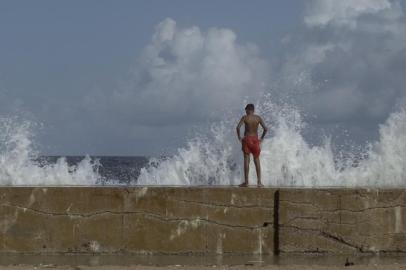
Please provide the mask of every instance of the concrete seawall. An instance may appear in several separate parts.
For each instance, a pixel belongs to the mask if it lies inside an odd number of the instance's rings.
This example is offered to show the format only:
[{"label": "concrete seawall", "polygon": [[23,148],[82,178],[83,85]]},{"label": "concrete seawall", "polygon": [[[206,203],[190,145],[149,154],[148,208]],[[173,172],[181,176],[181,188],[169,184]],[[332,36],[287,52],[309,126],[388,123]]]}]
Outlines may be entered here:
[{"label": "concrete seawall", "polygon": [[0,252],[35,253],[117,253],[162,254],[275,254],[282,252],[361,253],[368,252],[406,252],[406,189],[296,189],[213,187],[0,187]]}]

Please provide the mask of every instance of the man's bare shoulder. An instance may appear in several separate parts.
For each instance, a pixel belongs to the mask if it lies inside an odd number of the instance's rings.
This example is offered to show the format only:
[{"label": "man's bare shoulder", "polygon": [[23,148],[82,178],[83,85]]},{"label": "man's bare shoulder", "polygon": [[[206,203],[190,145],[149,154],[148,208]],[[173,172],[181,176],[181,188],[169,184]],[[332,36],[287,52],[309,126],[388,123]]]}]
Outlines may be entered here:
[{"label": "man's bare shoulder", "polygon": [[261,121],[263,119],[258,115],[253,115],[257,121]]},{"label": "man's bare shoulder", "polygon": [[239,125],[241,125],[246,122],[246,116],[242,116],[239,121]]}]

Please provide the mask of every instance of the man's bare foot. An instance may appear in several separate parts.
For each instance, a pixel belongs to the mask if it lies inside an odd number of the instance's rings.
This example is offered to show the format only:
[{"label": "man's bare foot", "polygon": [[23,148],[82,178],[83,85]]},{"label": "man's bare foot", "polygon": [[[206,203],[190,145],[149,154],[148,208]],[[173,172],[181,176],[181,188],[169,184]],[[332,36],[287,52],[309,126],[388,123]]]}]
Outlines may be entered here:
[{"label": "man's bare foot", "polygon": [[240,187],[248,187],[248,183],[244,182],[243,183],[238,186]]},{"label": "man's bare foot", "polygon": [[259,188],[261,188],[265,186],[261,183],[258,183],[257,186]]}]

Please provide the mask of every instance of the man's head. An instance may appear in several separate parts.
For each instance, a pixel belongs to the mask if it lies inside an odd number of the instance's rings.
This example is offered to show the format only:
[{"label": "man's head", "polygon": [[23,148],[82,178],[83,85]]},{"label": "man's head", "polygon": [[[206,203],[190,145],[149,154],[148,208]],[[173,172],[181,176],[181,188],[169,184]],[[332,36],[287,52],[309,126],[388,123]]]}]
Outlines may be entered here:
[{"label": "man's head", "polygon": [[255,109],[253,104],[247,104],[245,108],[246,113],[248,114],[252,114],[254,113],[254,109]]}]

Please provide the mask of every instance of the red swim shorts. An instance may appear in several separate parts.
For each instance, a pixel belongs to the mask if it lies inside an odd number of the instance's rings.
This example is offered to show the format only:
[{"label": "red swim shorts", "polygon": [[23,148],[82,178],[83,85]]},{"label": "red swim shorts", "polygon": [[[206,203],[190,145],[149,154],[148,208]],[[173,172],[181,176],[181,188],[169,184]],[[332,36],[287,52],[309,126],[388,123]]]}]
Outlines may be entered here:
[{"label": "red swim shorts", "polygon": [[242,140],[242,151],[245,152],[243,153],[249,155],[251,152],[255,158],[259,157],[260,151],[260,141],[257,136],[244,136]]}]

